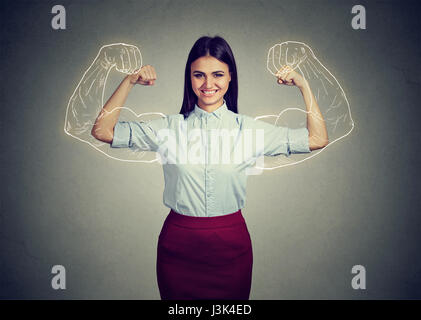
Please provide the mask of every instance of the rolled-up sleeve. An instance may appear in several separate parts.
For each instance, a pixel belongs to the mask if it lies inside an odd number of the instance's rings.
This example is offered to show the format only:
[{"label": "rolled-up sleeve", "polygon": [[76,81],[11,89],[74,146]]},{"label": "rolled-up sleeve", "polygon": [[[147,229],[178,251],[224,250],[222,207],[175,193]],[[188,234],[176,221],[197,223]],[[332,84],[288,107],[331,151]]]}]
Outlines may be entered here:
[{"label": "rolled-up sleeve", "polygon": [[118,121],[115,126],[114,129],[113,139],[111,145],[109,145],[113,148],[128,148],[130,143],[131,137],[131,128],[129,122],[122,121]]},{"label": "rolled-up sleeve", "polygon": [[162,129],[166,129],[168,126],[167,118],[159,118],[161,119],[152,120],[148,122],[126,121],[118,121],[115,126],[113,140],[109,147],[116,148],[129,148],[144,151],[157,151],[162,141],[159,138],[158,131]]},{"label": "rolled-up sleeve", "polygon": [[249,126],[256,130],[262,130],[264,139],[264,143],[263,144],[264,148],[260,153],[266,156],[276,156],[282,154],[288,156],[292,153],[310,153],[308,135],[308,131],[305,127],[296,129],[292,129],[287,127],[278,126],[259,120],[252,119],[251,124],[249,121]]},{"label": "rolled-up sleeve", "polygon": [[304,127],[295,129],[288,128],[288,135],[289,153],[308,153],[310,152],[309,145],[309,133],[307,127]]}]

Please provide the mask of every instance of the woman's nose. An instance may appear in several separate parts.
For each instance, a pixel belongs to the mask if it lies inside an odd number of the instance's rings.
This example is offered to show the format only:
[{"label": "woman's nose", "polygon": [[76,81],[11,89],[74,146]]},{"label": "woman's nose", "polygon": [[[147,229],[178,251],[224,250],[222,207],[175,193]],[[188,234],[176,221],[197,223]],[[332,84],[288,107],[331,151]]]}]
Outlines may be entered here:
[{"label": "woman's nose", "polygon": [[207,78],[205,81],[205,88],[207,88],[212,89],[214,84],[213,79],[211,78]]}]

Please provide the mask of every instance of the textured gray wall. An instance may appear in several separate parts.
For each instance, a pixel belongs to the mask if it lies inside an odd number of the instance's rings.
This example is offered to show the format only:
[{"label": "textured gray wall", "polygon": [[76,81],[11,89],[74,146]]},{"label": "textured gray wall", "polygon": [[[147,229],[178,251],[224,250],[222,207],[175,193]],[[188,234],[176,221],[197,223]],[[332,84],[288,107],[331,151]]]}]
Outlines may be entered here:
[{"label": "textured gray wall", "polygon": [[[138,87],[131,94],[127,103],[139,112],[155,111],[178,113],[182,101],[183,73],[188,52],[198,36],[218,34],[226,38],[233,49],[239,69],[239,111],[252,116],[279,112],[276,107],[286,89],[277,86],[265,67],[267,50],[276,43],[291,40],[306,42],[342,85],[350,102],[355,129],[349,136],[310,161],[249,178],[247,205],[243,210],[253,241],[254,263],[251,299],[346,299],[421,298],[420,214],[420,76],[419,72],[420,40],[419,6],[416,1],[196,1],[61,1],[67,11],[67,30],[55,31],[50,27],[52,1],[1,1],[1,141],[0,298],[35,298],[39,299],[100,298],[159,299],[155,270],[157,237],[169,209],[162,204],[163,174],[159,164],[148,165],[115,161],[67,135],[63,130],[67,102],[76,85],[102,45],[117,42],[140,45],[145,64],[155,65],[158,75],[156,86],[150,88]],[[50,287],[51,267],[57,264],[65,265],[67,273],[67,290],[57,292]],[[367,8],[367,29],[358,31],[351,29],[351,7],[361,3]],[[359,263],[367,269],[367,290],[353,290],[351,268]]]}]

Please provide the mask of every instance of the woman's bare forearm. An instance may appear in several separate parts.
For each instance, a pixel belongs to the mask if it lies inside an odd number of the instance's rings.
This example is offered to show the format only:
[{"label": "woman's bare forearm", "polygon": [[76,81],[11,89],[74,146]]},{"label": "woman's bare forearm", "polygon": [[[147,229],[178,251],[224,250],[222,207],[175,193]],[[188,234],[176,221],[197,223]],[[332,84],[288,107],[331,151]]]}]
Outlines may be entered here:
[{"label": "woman's bare forearm", "polygon": [[277,73],[278,83],[284,85],[295,86],[299,88],[304,99],[307,113],[307,128],[310,136],[308,137],[310,150],[316,150],[325,147],[328,143],[328,135],[326,125],[316,100],[306,79],[300,74],[295,71],[288,65],[284,65]]},{"label": "woman's bare forearm", "polygon": [[113,139],[115,125],[118,121],[121,109],[124,105],[130,91],[133,88],[134,84],[130,82],[129,77],[125,77],[117,88],[105,104],[101,110],[98,116],[92,129],[91,134],[97,139],[109,143],[111,143]]},{"label": "woman's bare forearm", "polygon": [[309,144],[310,150],[314,150],[319,149],[325,147],[328,143],[328,135],[326,126],[325,121],[323,117],[317,102],[306,80],[305,83],[300,89],[305,102],[307,114],[307,128],[309,132]]}]

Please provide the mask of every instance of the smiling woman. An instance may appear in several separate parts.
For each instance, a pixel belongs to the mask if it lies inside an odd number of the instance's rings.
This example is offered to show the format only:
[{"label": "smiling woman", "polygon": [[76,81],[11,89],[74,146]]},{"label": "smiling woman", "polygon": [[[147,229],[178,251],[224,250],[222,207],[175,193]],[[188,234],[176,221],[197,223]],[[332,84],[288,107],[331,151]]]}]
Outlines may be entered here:
[{"label": "smiling woman", "polygon": [[237,114],[238,86],[237,69],[233,53],[229,45],[223,38],[217,36],[215,37],[202,37],[196,41],[189,54],[186,65],[185,74],[184,97],[180,114],[183,114],[185,118],[194,108],[196,104],[201,108],[208,112],[212,112],[222,105],[224,98],[227,103],[228,109]]},{"label": "smiling woman", "polygon": [[[95,124],[97,134],[104,130],[112,132],[111,148],[130,148],[136,151],[155,151],[163,158],[172,148],[165,148],[166,140],[163,133],[172,133],[174,144],[173,149],[184,155],[188,149],[189,158],[195,158],[199,150],[199,161],[192,163],[180,160],[173,151],[175,161],[162,163],[165,177],[164,203],[170,210],[159,235],[156,266],[158,287],[162,299],[220,299],[243,300],[249,299],[252,278],[253,256],[251,238],[241,210],[245,205],[247,177],[257,158],[264,156],[289,155],[293,153],[309,153],[309,131],[305,128],[292,129],[277,126],[237,113],[238,83],[236,64],[231,48],[223,38],[217,37],[202,37],[196,41],[189,53],[185,70],[184,98],[180,113],[147,122],[136,122],[118,121],[118,107],[123,105],[131,88],[136,84],[147,86],[154,85],[157,77],[154,68],[148,65],[128,75],[103,108],[107,111]],[[290,70],[277,78],[279,84],[300,85],[302,79]],[[261,133],[263,139],[256,139],[256,149],[247,137],[254,132]],[[224,140],[221,144],[230,146],[221,150],[213,137],[215,132]],[[218,162],[212,161],[220,154],[229,161]],[[243,149],[247,157],[237,157]],[[309,104],[308,95],[303,98]]]}]

